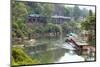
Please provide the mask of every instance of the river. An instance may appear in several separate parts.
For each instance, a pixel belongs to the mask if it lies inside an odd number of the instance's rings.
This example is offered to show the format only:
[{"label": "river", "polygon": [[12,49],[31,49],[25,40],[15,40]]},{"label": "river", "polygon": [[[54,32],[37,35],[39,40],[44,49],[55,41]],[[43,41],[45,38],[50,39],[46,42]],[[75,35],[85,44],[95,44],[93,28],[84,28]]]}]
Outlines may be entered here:
[{"label": "river", "polygon": [[41,64],[50,63],[57,63],[70,62],[74,62],[87,61],[84,59],[87,59],[83,57],[85,56],[79,55],[78,54],[73,47],[72,45],[71,47],[71,44],[64,42],[63,41],[61,45],[59,38],[58,40],[56,39],[48,39],[50,40],[47,39],[43,40],[45,39],[41,39],[36,42],[38,43],[42,43],[46,42],[46,46],[44,45],[45,46],[41,45],[43,46],[38,46],[34,48],[34,46],[32,49],[32,47],[26,50],[30,50],[28,51],[30,55],[31,55],[33,59],[37,59]]}]

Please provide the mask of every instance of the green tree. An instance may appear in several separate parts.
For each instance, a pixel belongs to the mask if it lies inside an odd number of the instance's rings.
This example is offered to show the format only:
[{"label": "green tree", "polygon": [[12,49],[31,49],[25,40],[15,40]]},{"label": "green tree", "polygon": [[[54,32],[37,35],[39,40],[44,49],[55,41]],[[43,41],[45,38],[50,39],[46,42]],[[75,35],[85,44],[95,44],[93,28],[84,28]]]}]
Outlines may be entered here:
[{"label": "green tree", "polygon": [[26,2],[21,2],[14,0],[12,2],[12,6],[11,4],[12,8],[12,33],[13,41],[18,42],[14,39],[18,38],[22,38],[20,39],[23,40],[23,38],[28,37],[29,32],[33,31],[27,26],[26,21],[27,16],[31,11],[29,10],[31,10],[29,6],[28,6]]},{"label": "green tree", "polygon": [[51,22],[51,18],[50,20],[53,9],[53,5],[52,4],[48,4],[42,3],[43,4],[39,3],[36,3],[28,2],[28,4],[31,8],[32,12],[31,14],[39,14],[41,16],[48,17],[44,20],[46,20],[46,22]]},{"label": "green tree", "polygon": [[87,13],[89,13],[87,9],[85,8],[84,7],[81,11],[81,16],[85,18],[86,17],[90,14]]},{"label": "green tree", "polygon": [[74,20],[78,20],[79,16],[80,18],[81,12],[81,11],[78,5],[75,5],[73,9],[73,14]]},{"label": "green tree", "polygon": [[96,18],[94,13],[94,16],[91,10],[89,10],[89,15],[85,21],[83,23],[82,21],[81,27],[82,25],[82,29],[87,30],[89,32],[88,41],[87,42],[92,45],[95,45],[95,41],[96,39],[95,34],[96,36],[95,32],[97,32],[95,30],[96,26],[95,28],[96,24]]},{"label": "green tree", "polygon": [[70,16],[71,18],[73,13],[72,10],[74,8],[71,7],[64,7],[64,15],[66,16]]}]

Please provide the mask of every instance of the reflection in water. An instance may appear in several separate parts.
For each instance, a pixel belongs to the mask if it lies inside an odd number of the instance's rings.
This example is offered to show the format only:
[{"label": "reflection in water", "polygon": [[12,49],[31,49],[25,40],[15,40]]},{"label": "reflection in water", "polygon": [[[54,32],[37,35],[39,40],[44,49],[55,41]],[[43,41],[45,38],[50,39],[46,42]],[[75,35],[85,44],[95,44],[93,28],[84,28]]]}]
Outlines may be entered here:
[{"label": "reflection in water", "polygon": [[40,61],[40,63],[54,63],[67,62],[71,62],[84,61],[84,58],[80,56],[78,56],[78,55],[74,53],[74,51],[67,50],[63,48],[59,48],[57,49],[48,51],[40,52],[42,53],[37,53],[32,55],[33,59],[35,58],[36,59]]},{"label": "reflection in water", "polygon": [[52,63],[56,61],[58,61],[61,56],[64,56],[65,52],[65,50],[63,49],[58,49],[54,50],[46,51],[39,53],[38,53],[31,55],[33,56],[33,60],[34,58],[39,60],[41,64],[42,63]]},{"label": "reflection in water", "polygon": [[[27,49],[26,49],[30,55],[31,55],[33,59],[37,59],[41,64],[50,63],[54,63],[69,62],[75,62],[84,61],[90,60],[92,59],[86,57],[88,56],[87,54],[85,57],[81,55],[82,56],[77,55],[78,53],[77,54],[74,48],[73,50],[73,46],[67,45],[70,43],[63,43],[62,46],[57,47],[59,44],[55,46],[54,44],[60,43],[58,42],[60,41],[52,40],[54,41],[50,40],[52,41],[48,40],[48,42],[47,39],[45,40],[41,41],[43,40],[39,40],[38,43],[44,44],[43,45],[39,45],[35,47],[27,47]],[[44,41],[45,41],[49,43],[44,43]],[[66,49],[67,48],[69,49]]]},{"label": "reflection in water", "polygon": [[61,57],[59,61],[56,62],[73,62],[84,61],[84,58],[80,56],[76,55],[78,54],[73,54],[73,51],[70,51],[70,53],[64,53],[66,54],[62,57]]}]

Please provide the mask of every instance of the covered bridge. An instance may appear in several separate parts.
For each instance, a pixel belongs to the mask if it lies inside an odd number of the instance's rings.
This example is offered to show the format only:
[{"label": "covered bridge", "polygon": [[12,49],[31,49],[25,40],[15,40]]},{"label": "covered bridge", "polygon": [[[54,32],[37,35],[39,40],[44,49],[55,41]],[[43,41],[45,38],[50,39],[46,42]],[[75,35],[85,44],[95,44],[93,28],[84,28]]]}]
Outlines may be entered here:
[{"label": "covered bridge", "polygon": [[63,24],[63,23],[71,20],[71,17],[64,16],[60,16],[56,15],[48,17],[49,16],[45,16],[38,14],[30,14],[28,17],[27,22],[30,23],[38,23],[36,24],[41,23],[46,23],[48,19],[52,21],[51,22],[58,24]]}]

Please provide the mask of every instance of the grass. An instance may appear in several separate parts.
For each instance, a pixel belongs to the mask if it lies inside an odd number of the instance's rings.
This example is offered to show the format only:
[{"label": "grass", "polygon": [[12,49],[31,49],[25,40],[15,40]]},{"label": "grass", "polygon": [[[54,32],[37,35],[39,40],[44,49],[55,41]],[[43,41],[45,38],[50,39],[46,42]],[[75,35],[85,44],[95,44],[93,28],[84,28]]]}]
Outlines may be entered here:
[{"label": "grass", "polygon": [[22,48],[18,48],[14,47],[13,49],[12,47],[12,66],[17,65],[22,65],[35,64],[39,64],[39,61],[35,59],[33,59],[25,53],[23,49]]}]

